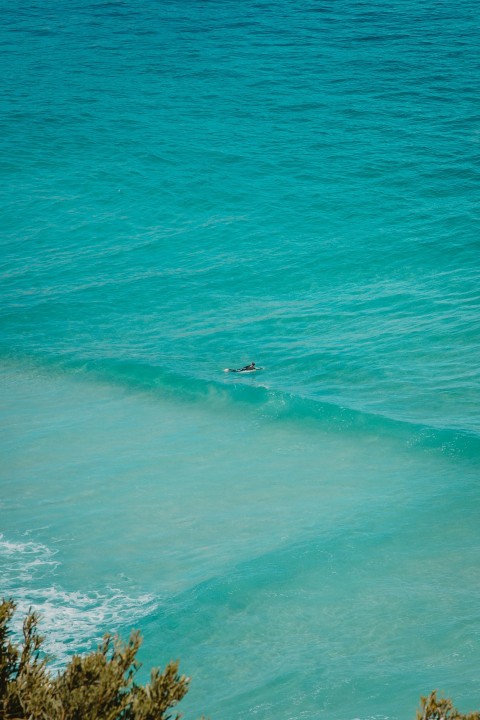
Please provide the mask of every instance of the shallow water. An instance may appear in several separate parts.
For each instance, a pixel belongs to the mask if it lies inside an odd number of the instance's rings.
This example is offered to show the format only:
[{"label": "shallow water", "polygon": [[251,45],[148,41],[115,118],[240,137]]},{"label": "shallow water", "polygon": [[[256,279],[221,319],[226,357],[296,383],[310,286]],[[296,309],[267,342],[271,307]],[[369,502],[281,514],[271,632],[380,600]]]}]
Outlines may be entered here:
[{"label": "shallow water", "polygon": [[382,428],[335,427],[319,418],[273,417],[267,403],[244,402],[216,395],[179,400],[163,396],[162,389],[143,391],[67,373],[59,374],[9,366],[4,373],[4,445],[8,462],[3,471],[3,535],[1,547],[5,592],[18,600],[22,609],[38,606],[51,633],[50,648],[60,664],[70,651],[90,647],[107,626],[126,634],[131,626],[140,627],[146,637],[142,657],[147,667],[180,655],[185,671],[195,679],[185,706],[215,715],[260,713],[271,718],[288,705],[288,712],[312,718],[322,711],[369,717],[373,707],[390,716],[407,712],[419,693],[438,685],[475,702],[467,668],[475,668],[478,650],[478,462],[416,444],[415,433],[382,432]]},{"label": "shallow water", "polygon": [[[437,687],[451,694],[464,711],[478,706],[479,620],[479,406],[478,81],[478,28],[474,3],[445,4],[312,3],[102,3],[77,1],[66,8],[59,2],[2,6],[5,83],[1,117],[2,303],[0,321],[2,464],[0,472],[2,594],[41,611],[57,668],[72,652],[92,647],[105,630],[143,630],[145,668],[177,656],[193,681],[183,709],[189,716],[286,718],[397,718],[413,715],[419,696]],[[247,378],[222,372],[254,360],[266,369]]]}]

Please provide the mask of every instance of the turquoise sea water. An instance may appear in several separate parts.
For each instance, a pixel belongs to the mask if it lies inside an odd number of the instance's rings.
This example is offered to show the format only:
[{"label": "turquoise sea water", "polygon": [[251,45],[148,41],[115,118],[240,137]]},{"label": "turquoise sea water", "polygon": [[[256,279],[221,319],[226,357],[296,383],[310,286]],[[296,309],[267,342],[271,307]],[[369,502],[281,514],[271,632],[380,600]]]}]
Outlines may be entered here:
[{"label": "turquoise sea water", "polygon": [[[293,720],[413,717],[419,696],[440,687],[464,710],[480,707],[480,440],[479,233],[480,75],[478,3],[280,0],[276,3],[221,0],[2,3],[0,126],[1,291],[0,346],[1,402],[0,539],[1,593],[40,610],[57,667],[73,652],[92,648],[105,630],[142,630],[144,668],[179,657],[193,685],[181,708],[190,717]],[[222,371],[254,360],[265,370],[242,378]]]}]

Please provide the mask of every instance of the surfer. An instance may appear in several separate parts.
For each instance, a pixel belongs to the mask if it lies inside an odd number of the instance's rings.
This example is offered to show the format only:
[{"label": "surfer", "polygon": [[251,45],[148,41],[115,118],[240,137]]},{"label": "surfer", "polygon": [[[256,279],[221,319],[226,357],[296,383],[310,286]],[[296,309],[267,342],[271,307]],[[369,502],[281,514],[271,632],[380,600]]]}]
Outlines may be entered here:
[{"label": "surfer", "polygon": [[237,373],[250,372],[261,370],[264,368],[259,368],[257,367],[255,362],[252,362],[252,363],[239,369],[226,368],[224,372],[233,372]]},{"label": "surfer", "polygon": [[255,370],[255,362],[252,362],[251,364],[241,368],[240,372],[247,371]]}]

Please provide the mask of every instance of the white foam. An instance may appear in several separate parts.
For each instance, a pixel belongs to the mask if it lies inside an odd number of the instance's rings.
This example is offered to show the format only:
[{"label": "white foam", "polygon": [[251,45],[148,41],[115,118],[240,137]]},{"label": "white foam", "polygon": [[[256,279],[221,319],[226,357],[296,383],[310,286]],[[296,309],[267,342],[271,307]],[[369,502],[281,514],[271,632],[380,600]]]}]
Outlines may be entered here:
[{"label": "white foam", "polygon": [[13,576],[15,583],[14,588],[19,582],[24,583],[32,580],[34,571],[47,569],[53,572],[60,563],[55,559],[56,552],[40,543],[34,542],[13,542],[4,538],[3,534],[0,534],[0,562],[5,563],[7,567],[3,577],[3,585],[2,592],[8,590],[8,582],[9,576]]},{"label": "white foam", "polygon": [[[151,594],[132,596],[117,588],[107,587],[101,591],[67,591],[51,580],[54,572],[60,563],[54,559],[55,553],[43,544],[32,542],[13,542],[0,535],[0,561],[7,561],[3,575],[2,592],[5,597],[11,597],[17,603],[17,610],[13,622],[13,631],[20,639],[23,618],[31,609],[41,615],[40,634],[45,635],[43,650],[52,657],[51,669],[60,669],[73,654],[90,650],[96,646],[105,632],[118,632],[124,630],[126,634],[158,606]],[[46,569],[46,575],[43,587],[41,581]]]}]

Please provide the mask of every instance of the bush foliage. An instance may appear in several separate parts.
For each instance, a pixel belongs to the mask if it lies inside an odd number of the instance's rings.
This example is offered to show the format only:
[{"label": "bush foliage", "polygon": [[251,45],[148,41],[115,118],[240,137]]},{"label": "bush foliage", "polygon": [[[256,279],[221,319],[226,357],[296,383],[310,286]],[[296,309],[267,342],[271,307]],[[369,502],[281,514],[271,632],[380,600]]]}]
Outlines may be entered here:
[{"label": "bush foliage", "polygon": [[465,714],[460,713],[454,706],[450,699],[441,697],[437,697],[437,692],[433,691],[428,697],[421,697],[421,706],[417,713],[417,720],[480,720],[480,712],[476,711],[471,713]]},{"label": "bush foliage", "polygon": [[0,605],[0,720],[169,720],[172,716],[169,712],[184,696],[188,689],[189,679],[178,674],[178,663],[170,662],[162,672],[156,668],[151,671],[150,680],[145,686],[135,684],[135,675],[140,665],[136,658],[141,642],[140,635],[134,631],[127,642],[122,642],[118,637],[107,634],[96,650],[84,656],[74,656],[63,671],[55,676],[48,671],[48,657],[42,653],[43,637],[38,634],[38,614],[30,612],[23,622],[23,642],[20,646],[12,642],[9,624],[15,610],[15,604],[11,601],[3,601]]},{"label": "bush foliage", "polygon": [[[156,668],[151,671],[150,680],[144,687],[135,683],[135,675],[140,666],[136,658],[141,642],[140,635],[134,631],[126,643],[107,633],[96,650],[84,656],[74,656],[63,671],[55,676],[48,671],[48,658],[42,651],[43,637],[38,634],[38,614],[29,612],[23,623],[23,644],[12,643],[9,625],[15,610],[14,601],[1,601],[0,606],[0,720],[168,720],[172,718],[171,710],[188,692],[189,679],[178,674],[178,663],[171,661],[162,672]],[[429,696],[421,698],[420,708],[417,712],[417,720],[480,720],[480,711],[462,715],[453,705],[451,700],[441,697],[434,691]],[[180,715],[176,714],[174,720],[179,720]]]}]

